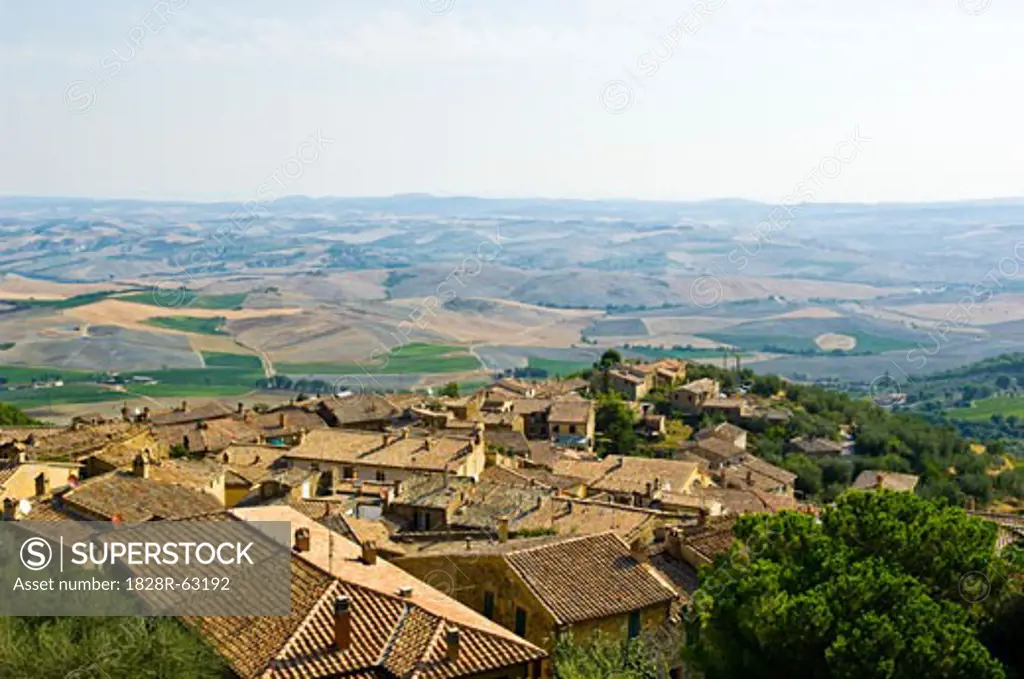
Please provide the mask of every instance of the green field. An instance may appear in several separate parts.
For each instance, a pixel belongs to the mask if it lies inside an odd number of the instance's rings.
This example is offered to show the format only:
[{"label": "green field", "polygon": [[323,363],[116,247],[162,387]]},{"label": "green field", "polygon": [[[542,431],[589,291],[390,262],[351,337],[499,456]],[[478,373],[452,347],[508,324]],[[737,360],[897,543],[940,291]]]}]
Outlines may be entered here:
[{"label": "green field", "polygon": [[[641,354],[646,358],[653,360],[671,358],[684,360],[709,359],[720,358],[723,354],[722,349],[710,348],[692,348],[666,349],[651,347],[633,347],[622,350]],[[741,358],[746,357],[741,353]]]},{"label": "green field", "polygon": [[216,367],[255,371],[262,371],[262,364],[260,360],[257,356],[238,354],[233,354],[218,352],[201,352],[205,363],[207,367],[212,368]]},{"label": "green field", "polygon": [[126,399],[126,395],[96,385],[76,383],[54,388],[42,389],[30,389],[11,391],[0,391],[0,402],[8,403],[23,408],[33,408],[51,405],[113,401]]},{"label": "green field", "polygon": [[212,295],[200,294],[187,290],[175,291],[165,290],[159,292],[151,291],[136,293],[119,297],[121,300],[139,304],[169,308],[173,307],[218,310],[234,310],[241,309],[249,293],[243,293]]},{"label": "green field", "polygon": [[0,299],[0,301],[21,308],[41,308],[68,309],[95,303],[118,293],[122,291],[103,291],[78,295],[65,299],[27,299],[6,300]]},{"label": "green field", "polygon": [[947,410],[946,415],[951,419],[966,421],[988,421],[994,415],[1000,415],[1004,417],[1015,416],[1019,418],[1024,418],[1024,398],[1004,397],[992,397],[976,401],[974,407],[966,408],[956,408]]},{"label": "green field", "polygon": [[276,367],[281,374],[357,374],[365,372],[372,374],[439,374],[471,371],[481,368],[480,361],[463,347],[417,343],[413,343],[402,347],[397,347],[386,357],[382,356],[374,359],[368,355],[364,361],[352,362],[322,363],[318,362],[302,363],[277,363]]},{"label": "green field", "polygon": [[580,372],[592,368],[592,362],[586,362],[528,357],[528,369],[542,370],[546,371],[549,376],[561,376]]},{"label": "green field", "polygon": [[146,319],[145,323],[152,326],[185,332],[210,335],[226,335],[222,328],[227,321],[226,317],[203,318],[190,316],[171,316],[169,317],[157,317]]},{"label": "green field", "polygon": [[[138,396],[163,397],[207,397],[211,398],[240,395],[253,390],[264,374],[258,357],[209,352],[204,355],[208,368],[137,371],[120,375],[126,382],[123,392],[94,382],[99,374],[49,367],[0,366],[0,379],[5,379],[11,385],[28,385],[34,379],[38,381],[58,379],[65,381],[65,386],[39,389],[0,390],[0,402],[7,402],[27,408],[66,404],[118,401]],[[131,378],[137,375],[155,379],[157,384],[132,383]]]},{"label": "green field", "polygon": [[[830,354],[838,352],[822,350],[815,342],[815,337],[804,337],[789,335],[752,335],[723,332],[721,333],[707,333],[702,336],[717,342],[728,344],[748,352],[764,351],[778,353],[807,354]],[[838,332],[856,339],[856,347],[851,351],[838,353],[861,354],[875,354],[913,348],[918,344],[905,340],[893,339],[858,331]]]},{"label": "green field", "polygon": [[33,367],[0,365],[0,379],[10,384],[30,384],[34,381],[46,381],[60,379],[67,383],[84,382],[92,381],[96,374],[88,371],[71,370],[53,366],[45,367]]}]

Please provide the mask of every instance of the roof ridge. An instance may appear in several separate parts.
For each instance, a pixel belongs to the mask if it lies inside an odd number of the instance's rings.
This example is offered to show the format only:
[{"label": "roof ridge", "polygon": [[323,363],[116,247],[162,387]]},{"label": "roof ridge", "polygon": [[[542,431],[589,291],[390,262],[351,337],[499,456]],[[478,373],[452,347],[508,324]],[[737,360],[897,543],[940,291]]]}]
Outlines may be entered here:
[{"label": "roof ridge", "polygon": [[421,657],[414,667],[409,679],[416,679],[421,676],[421,666],[426,665],[429,658],[434,647],[439,644],[447,624],[455,624],[445,618],[439,618],[435,631],[428,643],[425,645],[423,653]]},{"label": "roof ridge", "polygon": [[386,663],[391,653],[394,649],[404,629],[411,617],[412,613],[412,607],[409,602],[403,602],[404,604],[401,616],[397,623],[394,627],[391,635],[384,645],[378,658],[374,661],[374,665],[378,667],[386,667]]},{"label": "roof ridge", "polygon": [[566,537],[564,540],[557,540],[548,542],[538,545],[526,547],[522,549],[518,549],[502,554],[503,558],[513,554],[521,554],[535,551],[551,547],[563,545],[578,541],[592,539],[609,534],[617,536],[611,529],[597,533]]}]

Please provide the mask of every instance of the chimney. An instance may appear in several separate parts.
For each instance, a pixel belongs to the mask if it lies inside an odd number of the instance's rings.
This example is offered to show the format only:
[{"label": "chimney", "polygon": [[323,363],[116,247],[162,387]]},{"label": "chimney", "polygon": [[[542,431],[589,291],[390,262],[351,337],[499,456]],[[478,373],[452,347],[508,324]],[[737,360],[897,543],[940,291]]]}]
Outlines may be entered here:
[{"label": "chimney", "polygon": [[2,520],[7,521],[14,521],[16,518],[16,504],[13,499],[8,498],[3,500],[3,509]]},{"label": "chimney", "polygon": [[472,538],[468,536],[467,536],[465,540],[466,551],[470,551],[472,548]]},{"label": "chimney", "polygon": [[411,599],[413,595],[413,588],[410,586],[403,586],[398,589],[398,597],[405,599]]},{"label": "chimney", "polygon": [[446,463],[443,470],[443,479],[444,489],[448,489],[450,485],[449,473],[449,469]]},{"label": "chimney", "polygon": [[123,421],[127,422],[131,420],[130,409],[126,406],[121,407],[121,413]]},{"label": "chimney", "polygon": [[351,599],[346,596],[341,596],[335,599],[334,608],[334,638],[335,648],[339,651],[347,651],[351,645],[352,638]]},{"label": "chimney", "polygon": [[184,399],[181,403],[181,407],[180,408],[181,412],[187,412],[188,410],[188,401]]},{"label": "chimney", "polygon": [[294,550],[299,553],[308,552],[310,549],[310,532],[308,528],[300,528],[294,531]]},{"label": "chimney", "polygon": [[286,412],[280,412],[278,420],[279,428],[284,429],[286,426]]},{"label": "chimney", "polygon": [[150,418],[150,412],[151,414],[150,408],[147,406],[143,408],[142,415],[142,420],[147,422]]},{"label": "chimney", "polygon": [[876,490],[884,490],[884,483],[885,479],[883,473],[877,473],[876,478]]},{"label": "chimney", "polygon": [[451,627],[446,630],[446,641],[447,651],[446,656],[448,661],[454,663],[459,660],[460,652],[460,630],[456,627]]},{"label": "chimney", "polygon": [[152,465],[148,453],[144,452],[136,455],[133,461],[133,474],[140,478],[147,479],[151,478],[152,470]]},{"label": "chimney", "polygon": [[432,442],[430,438],[425,438],[427,439],[424,439],[423,447],[425,451],[431,451],[432,447]]},{"label": "chimney", "polygon": [[697,526],[702,526],[706,525],[708,511],[702,507],[698,510],[697,519]]},{"label": "chimney", "polygon": [[362,546],[362,561],[367,565],[374,565],[377,563],[378,553],[378,547],[376,541],[369,540],[363,543]]},{"label": "chimney", "polygon": [[401,431],[401,433],[400,438],[403,440],[407,439],[409,435],[409,431],[408,427],[403,427]]},{"label": "chimney", "polygon": [[230,455],[229,451],[225,450],[222,455],[222,461],[225,465],[230,463]]},{"label": "chimney", "polygon": [[651,498],[653,495],[653,486],[652,482],[647,482],[645,485],[645,494],[647,498]]},{"label": "chimney", "polygon": [[17,462],[19,465],[28,464],[28,456],[27,452],[23,450],[19,450],[17,454]]},{"label": "chimney", "polygon": [[389,434],[385,432],[382,436],[382,448],[386,448],[391,442],[391,438]]},{"label": "chimney", "polygon": [[508,541],[509,533],[509,518],[506,516],[500,516],[497,521],[497,528],[498,540],[500,543],[504,543]]},{"label": "chimney", "polygon": [[746,481],[748,485],[754,485],[754,481],[753,472],[750,470],[748,470],[746,476]]}]

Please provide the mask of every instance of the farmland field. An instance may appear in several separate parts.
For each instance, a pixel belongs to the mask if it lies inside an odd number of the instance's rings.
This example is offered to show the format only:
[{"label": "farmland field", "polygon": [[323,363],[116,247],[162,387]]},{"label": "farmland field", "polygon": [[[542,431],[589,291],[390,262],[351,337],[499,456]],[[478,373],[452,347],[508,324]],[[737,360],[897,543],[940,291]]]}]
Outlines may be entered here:
[{"label": "farmland field", "polygon": [[144,323],[157,327],[191,333],[211,335],[226,335],[222,328],[227,319],[224,317],[204,318],[189,316],[171,316],[169,317],[157,317],[146,319]]},{"label": "farmland field", "polygon": [[229,368],[254,371],[262,371],[262,363],[258,357],[250,355],[224,353],[220,352],[211,352],[201,351],[205,363],[208,368]]},{"label": "farmland field", "polygon": [[974,406],[969,408],[956,408],[947,410],[946,415],[951,419],[966,421],[987,421],[994,415],[1000,415],[1004,417],[1015,416],[1024,419],[1024,398],[1004,397],[993,397],[976,401]]},{"label": "farmland field", "polygon": [[402,347],[394,349],[389,355],[373,358],[367,356],[365,360],[357,362],[297,363],[282,362],[276,364],[277,371],[286,374],[359,374],[365,372],[373,374],[440,374],[473,371],[481,368],[480,361],[463,347],[417,343],[413,343]]},{"label": "farmland field", "polygon": [[160,295],[153,291],[140,292],[119,297],[120,300],[140,304],[165,308],[189,308],[219,310],[236,310],[241,309],[249,293],[210,295],[199,294],[188,290],[181,291],[170,291]]},{"label": "farmland field", "polygon": [[[814,337],[789,335],[751,335],[726,332],[705,333],[703,336],[712,340],[737,347],[742,351],[757,351],[798,354],[805,353],[831,353],[818,346]],[[911,341],[889,338],[857,331],[852,331],[844,334],[855,339],[857,344],[850,352],[836,351],[842,353],[875,354],[912,348],[918,345]]]},{"label": "farmland field", "polygon": [[545,370],[549,376],[558,376],[581,372],[592,367],[592,363],[563,360],[550,359],[535,357],[528,358],[528,368],[538,370]]},{"label": "farmland field", "polygon": [[0,300],[20,308],[35,308],[68,309],[91,304],[101,301],[121,291],[102,291],[78,295],[64,299],[24,299]]}]

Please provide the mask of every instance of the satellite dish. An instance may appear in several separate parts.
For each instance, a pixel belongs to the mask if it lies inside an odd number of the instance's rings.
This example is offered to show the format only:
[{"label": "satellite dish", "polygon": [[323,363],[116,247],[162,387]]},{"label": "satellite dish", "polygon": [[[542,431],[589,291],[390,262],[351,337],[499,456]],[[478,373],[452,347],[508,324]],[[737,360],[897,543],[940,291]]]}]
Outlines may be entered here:
[{"label": "satellite dish", "polygon": [[32,508],[32,503],[27,499],[21,499],[18,504],[18,508],[19,512],[23,515],[27,515],[31,512]]}]

